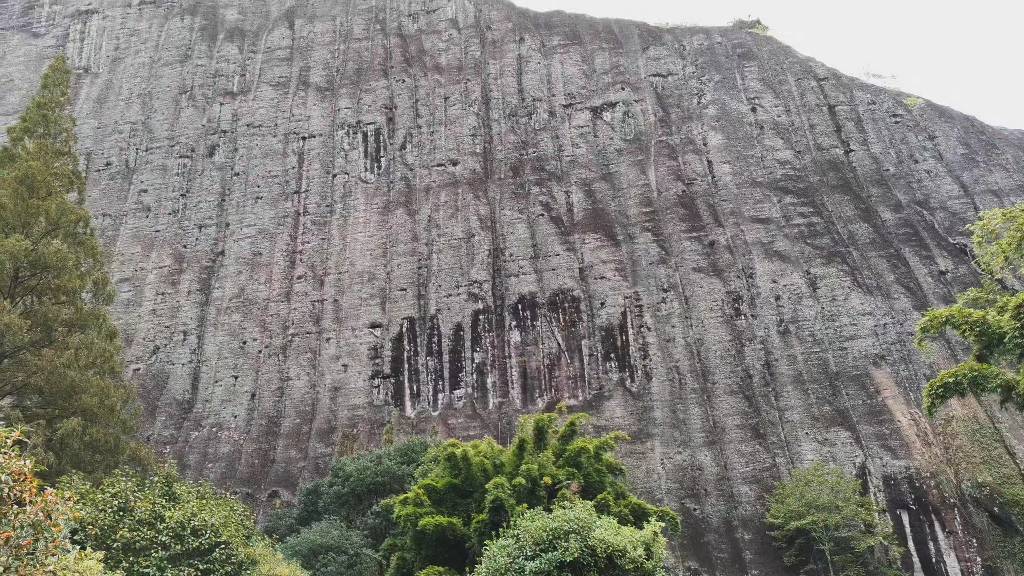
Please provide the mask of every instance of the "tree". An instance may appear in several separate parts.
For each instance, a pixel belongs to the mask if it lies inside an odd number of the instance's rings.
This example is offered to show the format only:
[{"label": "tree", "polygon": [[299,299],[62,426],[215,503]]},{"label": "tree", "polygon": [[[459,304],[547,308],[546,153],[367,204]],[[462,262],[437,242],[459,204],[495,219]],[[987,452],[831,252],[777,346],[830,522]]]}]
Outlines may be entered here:
[{"label": "tree", "polygon": [[583,433],[589,417],[583,413],[567,417],[564,412],[523,416],[509,448],[504,448],[491,439],[466,442],[451,440],[429,450],[416,474],[417,481],[409,491],[383,503],[392,513],[398,527],[385,547],[391,554],[389,573],[393,576],[408,576],[432,566],[463,573],[477,563],[486,543],[513,519],[528,509],[550,510],[558,502],[574,499],[592,501],[595,511],[622,525],[641,529],[653,521],[666,523],[673,530],[679,530],[679,518],[667,508],[654,506],[632,495],[622,481],[626,469],[614,454],[616,445],[626,437],[617,431],[597,438]]},{"label": "tree", "polygon": [[16,124],[7,129],[8,143],[0,149],[0,409],[5,420],[30,424],[37,456],[45,465],[50,478],[75,470],[97,475],[127,463],[145,461],[147,452],[133,436],[138,429],[135,389],[122,379],[123,364],[119,334],[108,318],[107,309],[114,297],[114,289],[104,269],[104,258],[84,205],[85,180],[78,166],[74,119],[69,112],[71,72],[63,56],[58,56],[43,74],[40,88]]},{"label": "tree", "polygon": [[327,478],[315,481],[302,489],[296,507],[291,511],[296,527],[306,527],[328,518],[334,518],[361,532],[373,546],[380,546],[386,538],[391,527],[391,517],[380,509],[379,502],[407,491],[414,481],[414,475],[431,443],[423,438],[413,438],[404,442],[357,454],[337,458],[332,462],[330,474]]},{"label": "tree", "polygon": [[414,481],[414,474],[431,443],[424,438],[413,438],[408,441],[353,455],[336,458],[332,463],[330,475],[302,488],[295,508],[277,511],[269,516],[265,532],[284,540],[280,548],[285,556],[297,562],[316,576],[351,575],[356,576],[381,574],[385,566],[380,548],[395,527],[390,515],[380,507],[381,500],[406,492]]},{"label": "tree", "polygon": [[1024,359],[1024,292],[1010,288],[1022,285],[1024,266],[1024,203],[1014,207],[990,210],[982,213],[977,222],[970,227],[977,266],[982,274],[982,286],[958,294],[956,303],[947,307],[927,310],[918,324],[916,344],[922,348],[929,341],[950,331],[972,346],[969,358],[950,369],[942,371],[926,385],[923,395],[923,406],[928,415],[933,416],[942,405],[952,399],[975,395],[997,395],[1003,405],[1011,405],[1018,410],[1024,410],[1024,381],[1021,370]]},{"label": "tree", "polygon": [[550,513],[538,508],[529,510],[514,520],[509,527],[502,530],[499,537],[487,544],[478,567],[473,571],[473,576],[561,576],[565,575],[598,576],[664,576],[663,562],[666,556],[666,541],[662,534],[662,523],[650,522],[639,528],[620,524],[610,517],[597,514],[593,503],[581,500],[572,500],[555,505]]},{"label": "tree", "polygon": [[360,531],[351,528],[337,520],[330,519],[319,521],[283,542],[280,547],[284,556],[294,560],[315,576],[376,576],[382,572],[382,561],[377,554],[376,549]]},{"label": "tree", "polygon": [[879,517],[879,511],[870,498],[860,495],[860,482],[839,469],[817,462],[804,469],[794,470],[790,479],[779,483],[769,498],[766,520],[779,547],[784,551],[786,564],[799,566],[803,573],[824,576],[856,576],[870,574],[900,573],[889,566],[889,562],[898,556],[899,551],[890,522]]},{"label": "tree", "polygon": [[273,552],[273,544],[255,528],[253,514],[240,502],[217,492],[209,484],[189,482],[180,478],[170,464],[148,479],[130,472],[118,471],[108,476],[97,487],[78,475],[65,479],[62,484],[77,495],[79,518],[72,532],[72,542],[104,553],[106,566],[122,571],[126,576],[276,576],[299,576],[305,573]]}]

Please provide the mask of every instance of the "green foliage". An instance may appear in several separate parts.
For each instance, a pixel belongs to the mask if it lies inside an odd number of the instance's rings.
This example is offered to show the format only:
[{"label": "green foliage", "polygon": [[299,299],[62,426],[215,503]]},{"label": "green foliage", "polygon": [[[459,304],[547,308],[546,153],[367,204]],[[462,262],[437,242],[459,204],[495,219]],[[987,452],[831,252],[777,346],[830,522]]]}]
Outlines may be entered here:
[{"label": "green foliage", "polygon": [[950,369],[942,371],[927,384],[923,394],[923,407],[927,415],[934,416],[940,406],[952,399],[965,397],[971,394],[989,394],[998,395],[1002,405],[1012,404],[1018,410],[1024,409],[1024,396],[1020,378],[1009,374],[994,365],[968,360]]},{"label": "green foliage", "polygon": [[427,439],[413,438],[407,441],[375,450],[335,459],[332,463],[330,475],[324,479],[313,482],[303,489],[294,510],[295,520],[298,526],[308,526],[326,518],[335,518],[362,532],[374,546],[379,546],[387,538],[391,522],[389,515],[382,511],[378,505],[382,500],[407,491],[414,481],[414,474],[425,454],[431,445]]},{"label": "green foliage", "polygon": [[451,440],[430,450],[416,474],[417,481],[407,493],[384,502],[397,524],[395,535],[388,544],[393,551],[389,571],[392,576],[410,576],[430,566],[436,566],[462,573],[476,564],[485,546],[507,523],[532,507],[549,511],[557,502],[578,499],[592,501],[597,513],[609,516],[621,525],[641,528],[653,521],[667,523],[674,531],[679,529],[679,518],[667,508],[653,506],[633,496],[620,480],[626,471],[614,454],[617,443],[626,437],[616,432],[598,437],[583,434],[588,417],[583,413],[571,416],[549,413],[523,417],[509,448],[504,448],[491,439],[466,442]]},{"label": "green foliage", "polygon": [[662,525],[655,521],[638,528],[620,524],[610,517],[599,515],[592,503],[580,500],[558,503],[549,514],[541,509],[532,509],[519,516],[494,540],[487,544],[479,565],[473,573],[474,576],[560,576],[568,574],[603,576],[664,576],[663,564],[666,554],[666,541],[661,533]]},{"label": "green foliage", "polygon": [[960,410],[944,412],[937,420],[937,429],[950,476],[938,474],[937,480],[944,495],[957,503],[963,528],[977,543],[980,558],[984,563],[982,571],[987,574],[1014,574],[1024,572],[1024,540],[1021,536],[1024,525],[1024,481],[1014,457],[1007,449],[1002,433],[984,413],[982,408],[970,406]]},{"label": "green foliage", "polygon": [[88,550],[84,550],[63,556],[54,568],[54,576],[124,576],[119,572],[112,572],[105,569],[103,562],[104,553]]},{"label": "green foliage", "polygon": [[0,402],[5,420],[29,425],[32,429],[34,456],[46,466],[50,479],[73,470],[99,475],[125,463],[145,462],[147,453],[133,437],[137,429],[135,388],[122,380],[123,363],[119,335],[106,313],[115,293],[104,268],[104,257],[83,204],[85,183],[75,151],[75,122],[69,111],[71,71],[61,55],[45,71],[39,90],[17,123],[7,129],[8,143],[0,149]]},{"label": "green foliage", "polygon": [[768,34],[771,30],[758,18],[750,20],[739,19],[732,21],[732,26],[733,26],[742,30],[749,31],[764,35]]},{"label": "green foliage", "polygon": [[911,110],[915,110],[924,104],[925,100],[917,96],[910,95],[905,98],[905,103]]},{"label": "green foliage", "polygon": [[382,563],[375,550],[362,533],[347,526],[338,520],[329,519],[317,522],[285,541],[280,547],[282,553],[285,557],[297,560],[303,568],[318,576],[375,576],[382,571]]},{"label": "green foliage", "polygon": [[[779,483],[768,500],[767,522],[778,545],[785,553],[785,561],[791,565],[799,566],[804,573],[832,576],[899,573],[889,565],[899,552],[891,524],[879,516],[879,511],[870,498],[860,495],[860,482],[839,469],[817,462],[805,469],[793,471],[791,479]],[[885,550],[889,556],[879,557],[878,550]]]},{"label": "green foliage", "polygon": [[299,565],[287,559],[277,550],[273,546],[270,542],[264,542],[249,551],[256,563],[256,567],[251,576],[308,576],[308,573]]},{"label": "green foliage", "polygon": [[951,332],[967,342],[972,348],[970,358],[956,366],[940,373],[928,383],[924,391],[924,407],[928,415],[934,416],[940,406],[952,399],[975,395],[997,395],[1003,405],[1010,405],[1019,410],[1024,410],[1024,381],[1020,375],[1024,356],[1024,292],[1009,290],[1008,285],[1020,285],[1024,260],[1024,204],[1013,207],[983,212],[976,223],[970,226],[977,265],[984,275],[983,286],[960,293],[957,303],[944,308],[926,310],[918,324],[916,344],[922,348],[929,339]]},{"label": "green foliage", "polygon": [[121,470],[111,474],[96,487],[77,475],[64,480],[62,484],[77,495],[80,517],[72,534],[72,543],[104,552],[106,565],[129,576],[244,576],[258,574],[290,576],[303,573],[269,551],[273,545],[255,528],[251,512],[238,501],[218,493],[210,485],[184,481],[169,464],[147,479]]},{"label": "green foliage", "polygon": [[353,575],[374,575],[383,573],[382,546],[395,526],[391,515],[380,506],[381,500],[406,492],[414,482],[414,474],[431,443],[423,438],[414,438],[398,444],[389,442],[381,449],[334,459],[329,477],[311,483],[302,490],[295,508],[276,512],[270,515],[264,531],[283,540],[281,550],[285,556],[297,562],[316,576]]},{"label": "green foliage", "polygon": [[989,210],[982,213],[977,221],[969,227],[972,234],[972,242],[977,258],[977,264],[986,275],[1008,281],[1021,280],[1024,263],[1024,203],[1012,207]]},{"label": "green foliage", "polygon": [[431,566],[416,573],[416,576],[459,576],[458,573],[446,568],[435,566]]}]

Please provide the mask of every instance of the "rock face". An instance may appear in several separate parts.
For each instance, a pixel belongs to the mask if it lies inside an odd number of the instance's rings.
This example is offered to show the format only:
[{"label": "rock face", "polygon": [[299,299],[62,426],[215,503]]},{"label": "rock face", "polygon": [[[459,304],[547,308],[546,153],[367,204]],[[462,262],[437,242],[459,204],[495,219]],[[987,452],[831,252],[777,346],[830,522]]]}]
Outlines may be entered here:
[{"label": "rock face", "polygon": [[[823,458],[857,472],[884,502],[901,538],[910,538],[905,567],[930,576],[980,573],[971,535],[917,477],[940,452],[918,407],[920,390],[932,369],[910,345],[916,315],[973,283],[964,227],[982,210],[1024,197],[1024,137],[929,103],[910,108],[902,95],[850,79],[768,37],[735,28],[665,28],[558,13],[537,14],[494,0],[0,0],[0,124],[10,123],[29,97],[48,58],[63,48],[76,70],[76,113],[91,210],[110,256],[130,376],[145,400],[148,438],[189,472],[243,492],[257,507],[324,473],[335,450],[374,444],[388,420],[400,430],[507,439],[518,413],[564,401],[593,413],[598,427],[624,429],[633,439],[623,450],[638,491],[681,512],[685,534],[671,543],[675,569],[725,575],[780,573],[781,561],[761,523],[764,495],[789,469]],[[1019,422],[984,405],[975,408],[997,422],[1011,458],[1021,449]]]}]

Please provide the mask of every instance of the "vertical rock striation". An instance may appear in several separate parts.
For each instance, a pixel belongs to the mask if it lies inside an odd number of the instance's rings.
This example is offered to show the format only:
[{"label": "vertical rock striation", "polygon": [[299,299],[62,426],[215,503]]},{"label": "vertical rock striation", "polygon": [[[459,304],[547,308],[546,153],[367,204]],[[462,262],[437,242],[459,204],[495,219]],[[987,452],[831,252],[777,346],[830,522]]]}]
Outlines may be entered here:
[{"label": "vertical rock striation", "polygon": [[[339,441],[373,444],[387,420],[420,432],[508,437],[517,413],[566,401],[594,413],[600,427],[625,429],[633,439],[623,450],[639,491],[680,511],[686,536],[671,543],[674,563],[705,574],[779,573],[782,567],[761,522],[764,494],[791,468],[820,458],[840,463],[884,497],[898,532],[912,544],[906,561],[928,576],[974,574],[969,538],[915,478],[920,462],[938,453],[917,403],[930,369],[909,344],[916,315],[974,283],[964,228],[980,211],[1024,197],[1024,137],[932,104],[910,108],[899,94],[850,79],[767,37],[733,28],[665,28],[558,13],[536,14],[497,0],[0,0],[0,123],[9,123],[27,100],[48,57],[64,48],[76,70],[76,111],[91,208],[110,257],[130,372],[146,404],[148,439],[191,473],[240,490],[256,503],[293,495],[297,485],[322,475]],[[1020,451],[1018,420],[999,415],[1011,452]]]}]

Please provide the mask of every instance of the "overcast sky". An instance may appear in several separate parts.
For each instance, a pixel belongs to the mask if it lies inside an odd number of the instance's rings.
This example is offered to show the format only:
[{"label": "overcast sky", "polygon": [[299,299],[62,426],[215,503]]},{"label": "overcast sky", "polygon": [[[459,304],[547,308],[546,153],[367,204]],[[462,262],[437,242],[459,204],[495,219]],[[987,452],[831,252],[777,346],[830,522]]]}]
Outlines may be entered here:
[{"label": "overcast sky", "polygon": [[869,73],[886,78],[873,80],[966,112],[996,126],[1024,129],[1024,0],[674,0],[513,0],[518,5],[536,10],[562,10],[604,17],[628,18],[656,23],[724,25],[737,18],[759,17],[779,39],[798,50],[848,74],[864,77]]}]

